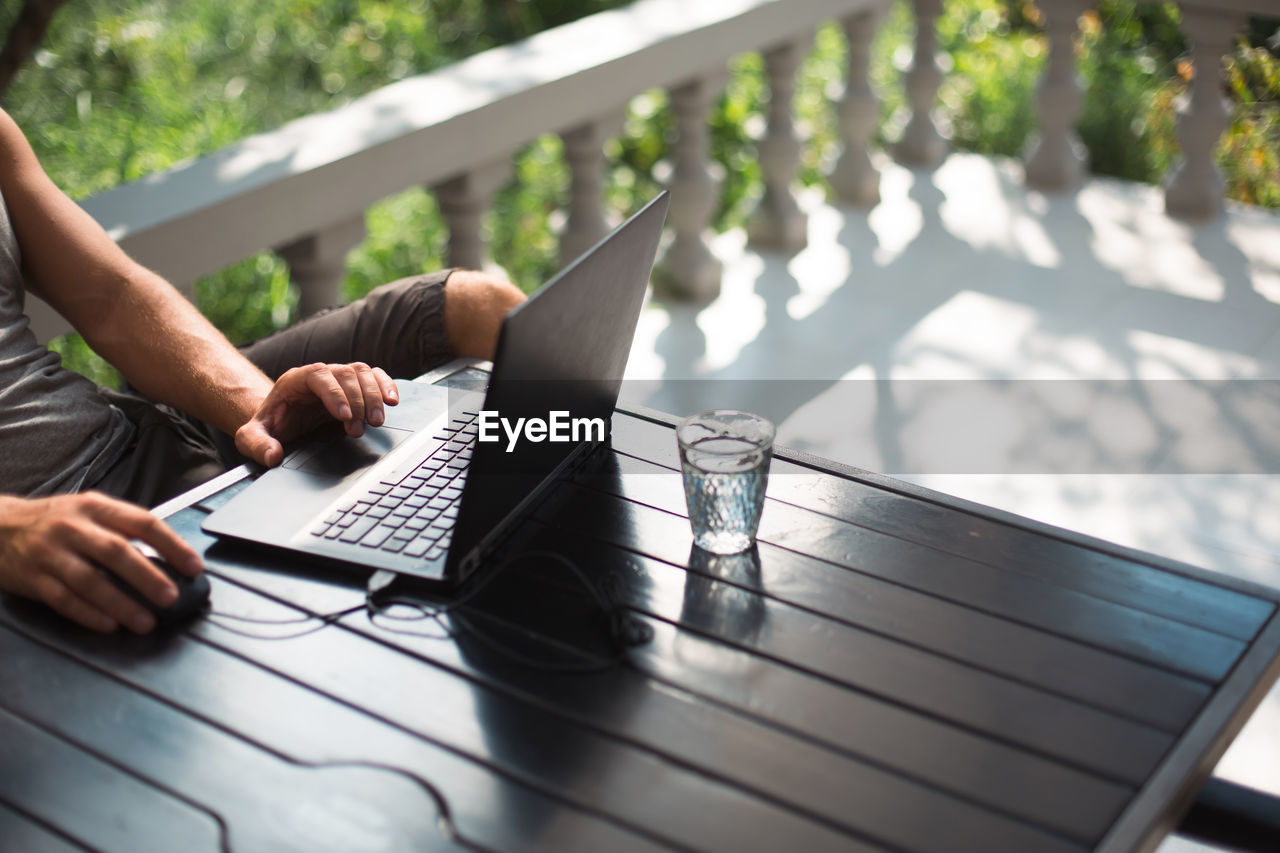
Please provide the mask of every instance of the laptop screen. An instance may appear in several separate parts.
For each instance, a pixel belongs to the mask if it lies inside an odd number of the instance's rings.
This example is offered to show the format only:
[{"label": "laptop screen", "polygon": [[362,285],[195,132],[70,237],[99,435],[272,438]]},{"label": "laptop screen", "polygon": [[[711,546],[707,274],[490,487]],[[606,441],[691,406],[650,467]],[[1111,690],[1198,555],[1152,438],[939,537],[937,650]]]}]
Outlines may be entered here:
[{"label": "laptop screen", "polygon": [[665,191],[505,317],[497,345],[493,373],[480,417],[490,426],[475,445],[451,547],[449,571],[477,548],[487,547],[489,539],[508,517],[522,509],[550,476],[593,440],[607,435],[665,218],[669,198]]}]

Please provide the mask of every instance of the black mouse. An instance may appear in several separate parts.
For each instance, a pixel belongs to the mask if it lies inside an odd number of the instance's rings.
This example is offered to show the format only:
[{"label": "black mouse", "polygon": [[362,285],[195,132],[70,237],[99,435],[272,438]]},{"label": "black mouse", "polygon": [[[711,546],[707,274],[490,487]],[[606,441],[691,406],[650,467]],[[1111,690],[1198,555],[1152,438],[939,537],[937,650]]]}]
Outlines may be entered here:
[{"label": "black mouse", "polygon": [[151,562],[170,579],[178,590],[178,597],[172,605],[162,608],[151,601],[138,590],[124,581],[111,571],[103,570],[107,578],[119,589],[141,605],[155,617],[157,628],[172,627],[187,623],[202,613],[208,606],[210,595],[210,585],[207,577],[202,573],[194,578],[179,573],[166,562],[152,557]]}]

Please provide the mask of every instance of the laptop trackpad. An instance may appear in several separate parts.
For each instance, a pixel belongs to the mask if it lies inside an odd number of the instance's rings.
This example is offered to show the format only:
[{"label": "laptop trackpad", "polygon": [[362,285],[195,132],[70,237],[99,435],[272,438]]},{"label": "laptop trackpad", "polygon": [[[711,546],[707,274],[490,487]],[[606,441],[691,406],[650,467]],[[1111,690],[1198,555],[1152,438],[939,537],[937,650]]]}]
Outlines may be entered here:
[{"label": "laptop trackpad", "polygon": [[388,427],[366,427],[364,434],[357,438],[342,435],[331,441],[316,442],[288,459],[282,467],[295,469],[318,475],[342,479],[361,472],[377,462],[398,444],[413,435],[414,431]]}]

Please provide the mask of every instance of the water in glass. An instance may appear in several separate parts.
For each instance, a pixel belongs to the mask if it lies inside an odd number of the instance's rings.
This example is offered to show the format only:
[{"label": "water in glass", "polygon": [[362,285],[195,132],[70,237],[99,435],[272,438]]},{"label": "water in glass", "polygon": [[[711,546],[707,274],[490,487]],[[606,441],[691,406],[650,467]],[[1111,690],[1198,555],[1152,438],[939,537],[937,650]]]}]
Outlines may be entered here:
[{"label": "water in glass", "polygon": [[678,430],[684,486],[695,545],[708,551],[722,554],[735,553],[748,549],[754,539],[762,511],[772,446],[773,426],[759,416],[721,410],[702,414],[686,420]]}]

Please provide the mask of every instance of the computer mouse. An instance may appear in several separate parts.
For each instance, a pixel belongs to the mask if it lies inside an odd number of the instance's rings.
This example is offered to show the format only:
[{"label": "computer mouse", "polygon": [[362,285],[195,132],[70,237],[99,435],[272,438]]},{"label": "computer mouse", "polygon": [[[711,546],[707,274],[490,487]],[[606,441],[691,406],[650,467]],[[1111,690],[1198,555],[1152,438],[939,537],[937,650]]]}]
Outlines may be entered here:
[{"label": "computer mouse", "polygon": [[145,597],[141,592],[109,570],[101,569],[107,578],[118,588],[149,611],[155,619],[157,628],[173,627],[185,624],[201,614],[208,606],[210,595],[210,585],[208,579],[203,573],[193,578],[179,573],[163,560],[151,558],[152,563],[172,581],[178,590],[178,597],[172,605],[162,608]]}]

